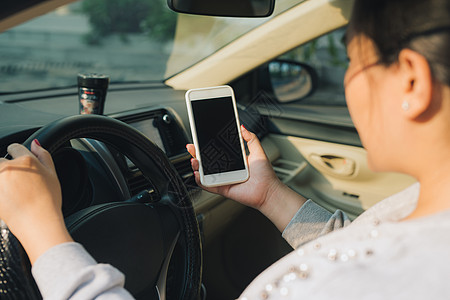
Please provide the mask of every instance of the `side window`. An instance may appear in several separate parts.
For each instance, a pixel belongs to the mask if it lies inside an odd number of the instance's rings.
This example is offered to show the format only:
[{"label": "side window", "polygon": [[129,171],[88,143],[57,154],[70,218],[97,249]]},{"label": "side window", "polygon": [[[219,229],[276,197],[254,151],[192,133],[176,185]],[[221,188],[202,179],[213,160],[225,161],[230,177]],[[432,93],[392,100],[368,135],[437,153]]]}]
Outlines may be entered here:
[{"label": "side window", "polygon": [[346,28],[344,27],[315,39],[280,56],[278,59],[283,60],[287,60],[299,62],[309,65],[316,71],[318,79],[317,89],[314,93],[298,102],[302,104],[321,105],[346,106],[343,84],[344,75],[348,64],[345,46],[342,41]]}]

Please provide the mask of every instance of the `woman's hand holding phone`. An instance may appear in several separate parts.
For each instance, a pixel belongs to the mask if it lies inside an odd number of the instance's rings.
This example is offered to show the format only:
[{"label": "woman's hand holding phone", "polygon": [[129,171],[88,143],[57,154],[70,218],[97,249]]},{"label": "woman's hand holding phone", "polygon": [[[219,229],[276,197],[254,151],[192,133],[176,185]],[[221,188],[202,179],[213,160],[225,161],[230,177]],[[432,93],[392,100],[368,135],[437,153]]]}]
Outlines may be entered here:
[{"label": "woman's hand holding phone", "polygon": [[201,185],[200,178],[198,170],[199,166],[198,160],[195,159],[195,149],[193,144],[188,144],[187,149],[194,158],[192,160],[192,164],[197,184],[206,190],[237,201],[245,205],[258,209],[263,206],[269,187],[280,183],[273,170],[263,150],[257,137],[252,133],[248,131],[241,125],[241,131],[243,139],[246,141],[250,152],[248,159],[250,169],[249,171],[251,175],[258,174],[258,176],[252,176],[246,181],[242,183],[213,187],[205,187]]},{"label": "woman's hand holding phone", "polygon": [[205,187],[201,185],[199,171],[198,173],[199,164],[195,157],[195,147],[192,143],[187,145],[187,150],[193,157],[192,162],[192,166],[197,184],[205,190],[214,193],[219,194],[227,198],[232,199],[245,205],[259,210],[275,224],[280,231],[284,229],[298,210],[306,200],[281,182],[276,175],[256,135],[241,126],[241,133],[243,138],[246,142],[250,153],[248,157],[249,175],[249,179],[242,183],[213,187]]}]

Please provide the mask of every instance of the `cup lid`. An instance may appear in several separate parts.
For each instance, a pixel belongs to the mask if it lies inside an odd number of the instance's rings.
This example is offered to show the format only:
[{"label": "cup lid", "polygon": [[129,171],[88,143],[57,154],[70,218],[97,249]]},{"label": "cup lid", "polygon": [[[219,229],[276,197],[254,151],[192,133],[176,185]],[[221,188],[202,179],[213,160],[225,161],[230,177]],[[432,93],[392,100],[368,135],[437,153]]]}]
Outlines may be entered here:
[{"label": "cup lid", "polygon": [[107,75],[95,73],[80,73],[77,78],[78,84],[79,86],[95,88],[107,88],[110,80],[109,76]]}]

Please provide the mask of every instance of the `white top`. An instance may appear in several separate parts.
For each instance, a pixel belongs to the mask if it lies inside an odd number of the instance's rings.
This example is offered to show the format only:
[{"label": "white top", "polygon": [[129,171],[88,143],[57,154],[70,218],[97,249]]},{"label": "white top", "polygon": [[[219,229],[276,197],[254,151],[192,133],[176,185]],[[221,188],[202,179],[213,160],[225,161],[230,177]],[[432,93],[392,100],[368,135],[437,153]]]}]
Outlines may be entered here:
[{"label": "white top", "polygon": [[[240,299],[406,299],[450,299],[450,293],[450,247],[450,210],[430,216],[410,221],[398,222],[414,210],[419,191],[419,185],[415,184],[406,190],[379,203],[364,213],[350,225],[347,217],[341,212],[329,213],[310,201],[301,208],[282,235],[293,245],[303,245],[277,262],[256,278],[244,292]],[[123,288],[123,278],[116,269],[108,265],[96,264],[78,243],[69,243],[53,247],[39,258],[33,266],[33,274],[45,299],[88,299],[87,295],[94,295],[110,299],[133,299]],[[306,240],[326,233],[331,230],[336,231],[325,235],[310,243],[303,244]],[[321,226],[311,225],[315,215]],[[303,238],[299,232],[309,232],[308,239]]]},{"label": "white top", "polygon": [[416,184],[406,190],[381,202],[363,214],[350,225],[302,246],[278,261],[257,277],[243,293],[240,299],[394,299],[450,299],[450,294],[450,226],[450,211],[446,211],[430,216],[408,221],[398,222],[413,211],[417,202],[420,185]]},{"label": "white top", "polygon": [[80,244],[72,242],[57,245],[48,250],[36,260],[32,268],[32,273],[42,295],[44,300],[58,300],[62,299],[81,300],[93,299],[102,300],[116,300],[134,299],[124,288],[125,277],[120,271],[108,264],[98,264]]}]

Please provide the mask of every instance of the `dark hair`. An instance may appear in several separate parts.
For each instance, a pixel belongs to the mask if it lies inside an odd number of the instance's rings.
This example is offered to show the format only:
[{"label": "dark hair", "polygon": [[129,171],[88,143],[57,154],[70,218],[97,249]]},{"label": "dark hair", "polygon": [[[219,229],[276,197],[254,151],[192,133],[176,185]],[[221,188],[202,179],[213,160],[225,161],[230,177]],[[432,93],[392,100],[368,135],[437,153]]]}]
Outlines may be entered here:
[{"label": "dark hair", "polygon": [[402,49],[409,48],[423,55],[429,63],[433,77],[443,84],[450,85],[450,0],[355,0],[352,16],[348,28],[351,35],[363,34],[373,40],[379,56],[379,60],[382,64],[389,65],[398,61],[398,55]]}]

